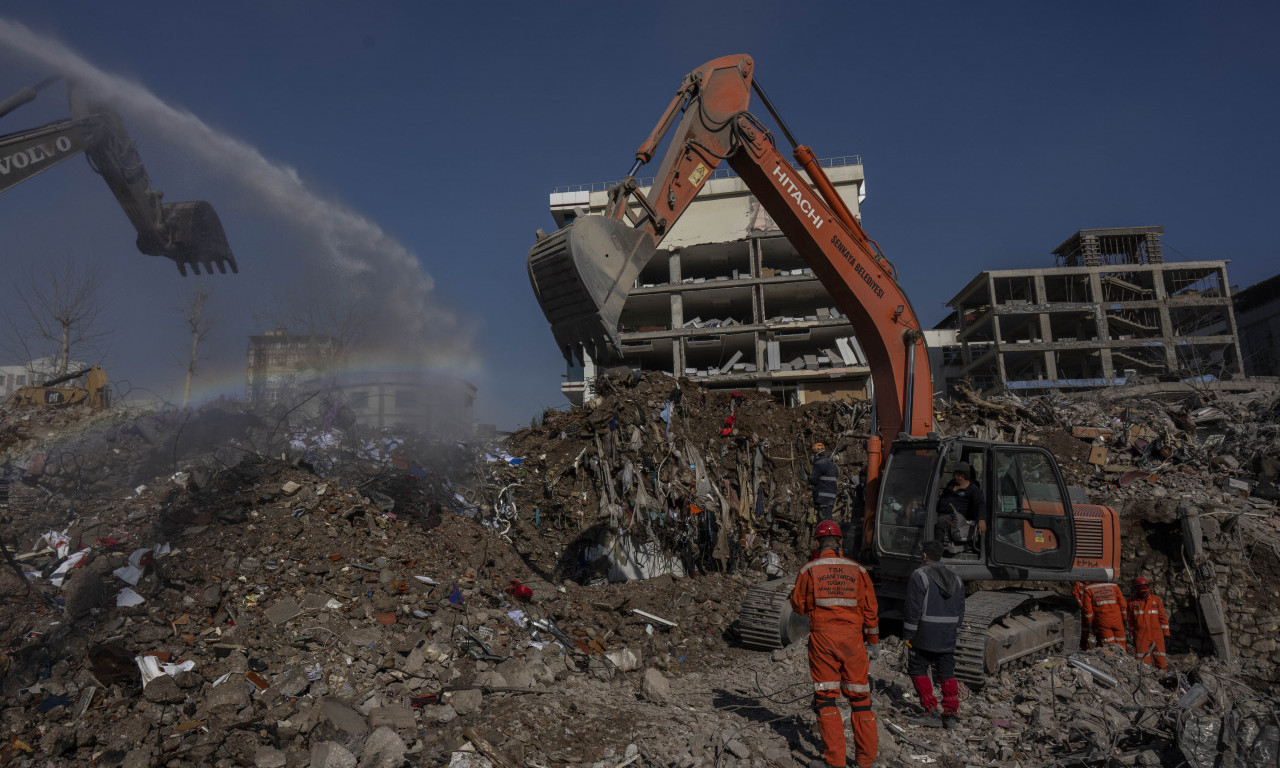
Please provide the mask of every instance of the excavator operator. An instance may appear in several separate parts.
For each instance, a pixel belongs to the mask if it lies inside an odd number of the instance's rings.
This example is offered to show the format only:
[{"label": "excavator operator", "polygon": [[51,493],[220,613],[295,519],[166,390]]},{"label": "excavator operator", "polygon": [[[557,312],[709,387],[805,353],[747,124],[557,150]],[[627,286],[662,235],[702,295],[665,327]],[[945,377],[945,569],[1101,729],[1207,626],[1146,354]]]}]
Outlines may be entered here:
[{"label": "excavator operator", "polygon": [[[959,544],[963,542],[973,543],[976,550],[978,538],[987,531],[987,512],[985,498],[978,483],[970,479],[971,471],[969,463],[960,461],[952,469],[952,479],[945,487],[938,505],[937,532],[944,541]],[[977,532],[977,537],[971,533],[974,528]]]},{"label": "excavator operator", "polygon": [[869,574],[860,564],[841,555],[842,532],[835,521],[825,520],[817,525],[818,549],[811,560],[801,569],[790,597],[792,610],[809,617],[810,629],[808,649],[818,727],[824,746],[824,756],[811,762],[810,768],[846,765],[846,742],[843,721],[838,705],[841,693],[849,702],[857,766],[868,768],[875,762],[878,752],[877,722],[870,701],[869,658],[879,657],[878,604]]}]

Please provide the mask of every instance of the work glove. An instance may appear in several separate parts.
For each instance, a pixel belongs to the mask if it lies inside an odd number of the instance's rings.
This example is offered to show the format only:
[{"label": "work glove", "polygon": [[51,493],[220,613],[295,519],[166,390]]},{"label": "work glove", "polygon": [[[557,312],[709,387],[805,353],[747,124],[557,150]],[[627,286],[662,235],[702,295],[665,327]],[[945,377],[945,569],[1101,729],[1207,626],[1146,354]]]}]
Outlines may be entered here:
[{"label": "work glove", "polygon": [[867,647],[868,658],[871,660],[877,660],[880,654],[880,650],[878,645],[871,645]]}]

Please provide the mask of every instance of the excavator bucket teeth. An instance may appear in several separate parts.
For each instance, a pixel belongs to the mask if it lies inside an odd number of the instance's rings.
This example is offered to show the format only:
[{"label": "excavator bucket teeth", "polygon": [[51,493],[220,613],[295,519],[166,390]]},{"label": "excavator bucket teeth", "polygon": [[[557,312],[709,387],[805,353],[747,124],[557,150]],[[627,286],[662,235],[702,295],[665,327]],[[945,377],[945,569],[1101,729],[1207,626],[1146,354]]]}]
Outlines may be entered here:
[{"label": "excavator bucket teeth", "polygon": [[528,269],[531,283],[538,301],[551,326],[558,346],[568,360],[579,345],[598,363],[611,362],[620,357],[619,320],[625,300],[641,269],[649,262],[656,249],[652,237],[646,232],[634,229],[619,221],[598,215],[588,215],[538,241],[528,255]]},{"label": "excavator bucket teeth", "polygon": [[163,205],[163,228],[167,242],[151,250],[144,248],[144,243],[139,242],[139,248],[150,255],[164,256],[176,262],[182,275],[186,275],[188,266],[192,267],[196,275],[201,274],[202,265],[206,274],[212,274],[216,265],[220,273],[225,274],[228,268],[234,273],[238,273],[238,268],[219,217],[210,204],[204,201],[189,201]]}]

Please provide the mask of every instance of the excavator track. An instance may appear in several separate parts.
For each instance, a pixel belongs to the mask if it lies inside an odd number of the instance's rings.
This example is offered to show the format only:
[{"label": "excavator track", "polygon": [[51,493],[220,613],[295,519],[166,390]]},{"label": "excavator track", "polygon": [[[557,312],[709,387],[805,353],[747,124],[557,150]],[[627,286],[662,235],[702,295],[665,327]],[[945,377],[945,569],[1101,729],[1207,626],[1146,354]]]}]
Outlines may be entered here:
[{"label": "excavator track", "polygon": [[784,647],[805,637],[808,633],[808,620],[791,609],[789,599],[795,580],[795,576],[762,583],[748,590],[739,617],[739,632],[742,645],[753,650],[772,650]]},{"label": "excavator track", "polygon": [[958,632],[956,655],[956,677],[975,691],[984,686],[989,675],[1015,660],[1062,643],[1065,639],[1070,618],[1065,611],[1036,610],[1036,604],[1055,595],[1052,591],[1002,590],[977,592],[967,597],[964,620]]}]

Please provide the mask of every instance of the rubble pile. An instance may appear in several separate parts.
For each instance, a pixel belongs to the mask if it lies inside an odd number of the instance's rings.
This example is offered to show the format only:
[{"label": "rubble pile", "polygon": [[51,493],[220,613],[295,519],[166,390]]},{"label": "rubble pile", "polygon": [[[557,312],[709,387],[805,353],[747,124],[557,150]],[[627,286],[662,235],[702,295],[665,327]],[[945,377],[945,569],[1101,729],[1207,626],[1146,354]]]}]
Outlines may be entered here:
[{"label": "rubble pile", "polygon": [[659,374],[646,373],[641,377],[612,377],[599,381],[599,399],[589,408],[544,413],[541,422],[512,434],[506,444],[515,462],[493,473],[487,485],[494,518],[504,518],[522,552],[547,573],[584,582],[671,573],[682,575],[729,572],[760,565],[772,551],[783,567],[797,568],[809,550],[811,494],[807,483],[812,443],[821,441],[832,450],[842,478],[840,491],[845,508],[853,508],[858,472],[865,461],[865,442],[857,436],[869,426],[869,407],[836,401],[787,408],[762,391],[714,392]]},{"label": "rubble pile", "polygon": [[1122,388],[1105,391],[1105,396],[1038,398],[1028,402],[1009,397],[986,399],[966,390],[939,417],[946,430],[1042,445],[1055,453],[1069,483],[1086,488],[1091,502],[1115,507],[1121,515],[1122,585],[1143,574],[1168,606],[1172,631],[1169,652],[1240,659],[1245,673],[1271,691],[1280,690],[1280,655],[1276,654],[1280,627],[1280,522],[1274,489],[1280,473],[1280,397],[1272,390],[1234,394],[1174,388],[1163,395],[1127,396]]},{"label": "rubble pile", "polygon": [[[363,435],[322,413],[289,421],[247,413],[229,426],[225,403],[215,416],[175,413],[87,423],[60,416],[0,417],[12,468],[4,535],[8,566],[0,569],[1,765],[203,766],[695,767],[793,766],[818,754],[804,645],[759,654],[735,645],[734,623],[747,589],[802,562],[809,553],[809,446],[816,440],[832,446],[844,476],[839,512],[853,508],[867,406],[830,402],[787,408],[759,392],[715,393],[665,376],[607,379],[591,408],[549,413],[488,452],[428,439]],[[1017,766],[1183,765],[1209,768],[1230,752],[1241,766],[1274,764],[1280,588],[1280,525],[1264,485],[1277,440],[1275,397],[1222,394],[1206,404],[1156,398],[984,399],[972,394],[939,408],[940,429],[1044,445],[1057,454],[1070,482],[1122,514],[1123,582],[1142,572],[1172,612],[1171,661],[1179,676],[1164,681],[1126,655],[1064,649],[1000,673],[961,701],[962,730],[948,731],[921,723],[891,621],[872,672],[883,756],[888,765]],[[1194,421],[1209,406],[1227,417]]]}]

